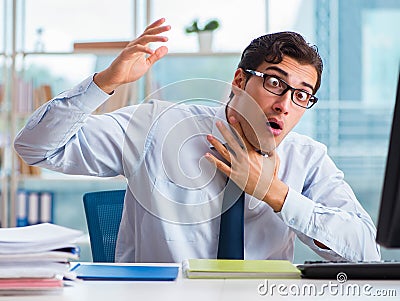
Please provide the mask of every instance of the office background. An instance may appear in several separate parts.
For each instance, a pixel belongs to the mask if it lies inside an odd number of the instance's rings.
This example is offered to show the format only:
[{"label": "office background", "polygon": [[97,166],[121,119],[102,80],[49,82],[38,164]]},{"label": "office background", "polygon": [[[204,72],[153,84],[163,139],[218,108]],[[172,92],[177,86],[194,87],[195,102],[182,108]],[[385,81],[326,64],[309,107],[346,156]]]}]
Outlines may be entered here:
[{"label": "office background", "polygon": [[[78,53],[73,51],[73,43],[79,41],[102,41],[129,40],[141,33],[148,22],[164,16],[172,27],[168,44],[170,54],[154,66],[150,76],[140,81],[134,88],[132,103],[140,103],[148,93],[166,85],[180,80],[200,77],[231,81],[242,51],[252,39],[267,32],[290,30],[301,32],[310,43],[317,45],[325,66],[318,104],[308,111],[295,130],[308,135],[326,144],[330,154],[338,166],[344,171],[346,179],[362,204],[376,223],[378,213],[400,58],[400,2],[396,0],[258,0],[243,1],[205,0],[200,1],[162,0],[124,0],[104,1],[104,6],[93,0],[55,0],[1,0],[0,10],[3,20],[0,24],[0,64],[3,71],[0,75],[1,90],[3,95],[0,105],[2,117],[0,124],[0,145],[3,150],[1,169],[3,202],[9,203],[1,208],[13,208],[12,199],[3,196],[14,192],[4,185],[15,183],[15,188],[33,191],[50,190],[54,193],[53,218],[55,223],[87,231],[82,204],[82,194],[87,191],[124,188],[125,184],[123,178],[101,180],[83,177],[69,177],[44,171],[37,176],[12,175],[12,155],[9,147],[15,133],[21,126],[29,112],[16,116],[16,111],[11,110],[13,98],[9,69],[14,67],[18,78],[36,87],[49,84],[53,95],[71,87],[91,74],[104,68],[116,54],[98,52]],[[202,22],[216,17],[222,25],[214,33],[213,53],[199,53],[196,35],[187,35],[183,29],[196,17]],[[298,241],[296,245],[295,262],[319,258]],[[400,259],[400,250],[383,250],[384,259]],[[86,249],[82,259],[91,257]]]}]

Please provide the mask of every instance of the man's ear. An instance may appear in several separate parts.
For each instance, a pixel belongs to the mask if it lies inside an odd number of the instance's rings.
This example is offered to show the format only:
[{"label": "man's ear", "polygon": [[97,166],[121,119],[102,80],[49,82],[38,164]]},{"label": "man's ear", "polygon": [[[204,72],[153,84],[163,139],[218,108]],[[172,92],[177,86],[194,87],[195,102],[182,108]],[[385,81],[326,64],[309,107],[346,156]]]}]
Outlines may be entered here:
[{"label": "man's ear", "polygon": [[238,68],[235,73],[234,78],[232,82],[232,86],[234,86],[244,90],[246,82],[246,76],[244,72],[241,68]]}]

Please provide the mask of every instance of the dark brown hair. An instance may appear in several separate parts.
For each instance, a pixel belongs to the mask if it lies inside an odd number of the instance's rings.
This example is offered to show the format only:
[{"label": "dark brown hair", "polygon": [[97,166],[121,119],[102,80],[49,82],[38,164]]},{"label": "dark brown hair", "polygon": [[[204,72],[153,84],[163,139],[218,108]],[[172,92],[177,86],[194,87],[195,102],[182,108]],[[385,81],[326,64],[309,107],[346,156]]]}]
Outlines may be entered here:
[{"label": "dark brown hair", "polygon": [[[317,81],[313,93],[316,93],[320,86],[323,67],[323,63],[316,46],[308,44],[300,34],[287,31],[264,35],[253,40],[246,48],[243,52],[238,67],[244,70],[249,69],[256,70],[264,61],[270,63],[277,64],[281,62],[284,56],[287,56],[295,60],[301,64],[307,65],[311,65],[317,70]],[[252,76],[247,73],[244,74],[249,77]]]}]

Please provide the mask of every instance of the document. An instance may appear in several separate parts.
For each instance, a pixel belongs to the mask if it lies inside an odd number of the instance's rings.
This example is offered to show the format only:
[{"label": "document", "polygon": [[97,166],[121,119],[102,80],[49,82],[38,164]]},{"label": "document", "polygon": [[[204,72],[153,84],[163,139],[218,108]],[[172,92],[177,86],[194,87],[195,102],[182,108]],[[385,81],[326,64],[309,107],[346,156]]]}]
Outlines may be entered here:
[{"label": "document", "polygon": [[300,272],[290,261],[284,260],[232,260],[210,259],[189,259],[183,261],[182,266],[183,274],[188,278],[278,278],[285,279],[300,278]]},{"label": "document", "polygon": [[72,247],[66,248],[53,250],[49,251],[29,253],[2,254],[0,254],[0,264],[3,262],[21,262],[36,261],[34,262],[43,261],[50,261],[63,262],[67,262],[71,260],[78,260],[80,253],[80,248],[76,246],[77,247],[70,248]]},{"label": "document", "polygon": [[79,247],[75,246],[72,242],[84,234],[80,231],[48,223],[44,223],[30,226],[11,228],[0,228],[0,280],[12,279],[18,279],[23,282],[25,278],[51,278],[62,277],[68,274],[70,266],[69,261],[75,259],[79,259]]},{"label": "document", "polygon": [[40,293],[41,294],[49,292],[53,293],[56,291],[62,291],[63,287],[63,283],[62,279],[56,278],[37,278],[31,277],[33,278],[13,279],[0,279],[0,295],[15,295],[36,294]]},{"label": "document", "polygon": [[83,235],[82,231],[72,229],[49,223],[44,223],[35,225],[23,227],[5,228],[0,228],[0,254],[34,253],[69,247],[75,247],[72,242],[76,240]]},{"label": "document", "polygon": [[0,280],[3,279],[11,278],[23,280],[25,278],[48,278],[61,277],[65,275],[69,275],[69,271],[70,263],[46,261],[35,262],[0,262]]}]

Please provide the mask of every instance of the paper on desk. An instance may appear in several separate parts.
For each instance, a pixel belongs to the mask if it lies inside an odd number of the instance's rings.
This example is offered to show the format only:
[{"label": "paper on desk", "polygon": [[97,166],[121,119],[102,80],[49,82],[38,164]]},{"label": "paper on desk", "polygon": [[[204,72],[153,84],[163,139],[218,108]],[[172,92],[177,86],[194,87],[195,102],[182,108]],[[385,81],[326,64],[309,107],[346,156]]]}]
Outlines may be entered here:
[{"label": "paper on desk", "polygon": [[67,262],[71,260],[75,260],[79,259],[79,255],[80,251],[77,246],[69,251],[49,251],[30,253],[3,254],[0,254],[0,267],[2,262],[21,262],[44,261]]},{"label": "paper on desk", "polygon": [[0,228],[0,254],[30,253],[47,251],[67,247],[74,247],[69,243],[84,235],[82,231],[71,229],[57,225],[48,223],[43,223],[41,224],[23,227],[7,228]]},{"label": "paper on desk", "polygon": [[38,292],[47,291],[61,290],[63,287],[63,283],[62,279],[54,278],[26,278],[18,279],[13,278],[9,279],[0,279],[0,295],[19,295],[22,293],[27,293],[30,291]]},{"label": "paper on desk", "polygon": [[69,273],[69,263],[51,262],[29,262],[31,263],[23,262],[2,262],[0,265],[0,279],[3,278],[50,278],[55,277],[58,275],[62,276]]},{"label": "paper on desk", "polygon": [[62,279],[54,277],[55,278],[22,278],[18,279],[14,278],[10,278],[0,279],[0,296],[4,295],[9,296],[17,295],[20,296],[22,295],[53,294],[62,292],[64,284]]}]

